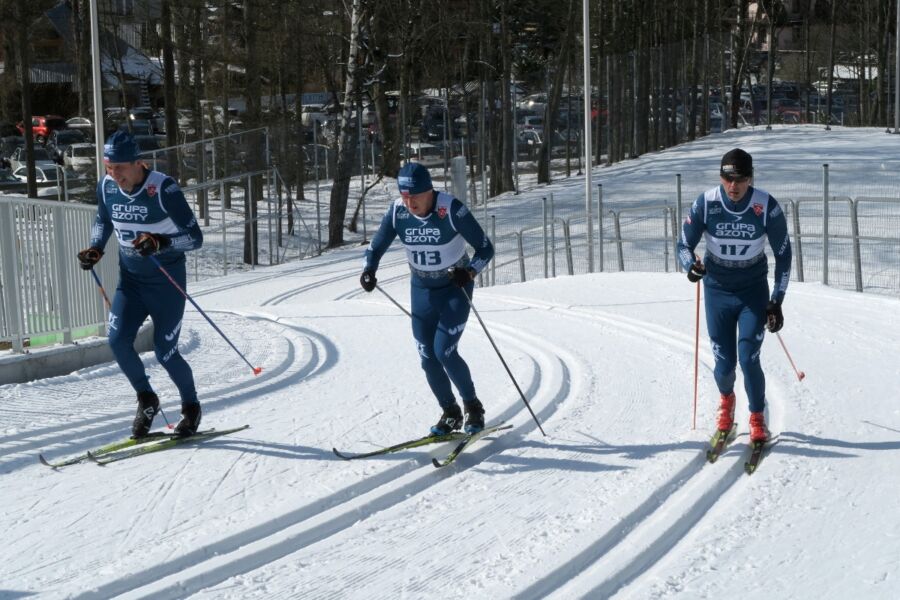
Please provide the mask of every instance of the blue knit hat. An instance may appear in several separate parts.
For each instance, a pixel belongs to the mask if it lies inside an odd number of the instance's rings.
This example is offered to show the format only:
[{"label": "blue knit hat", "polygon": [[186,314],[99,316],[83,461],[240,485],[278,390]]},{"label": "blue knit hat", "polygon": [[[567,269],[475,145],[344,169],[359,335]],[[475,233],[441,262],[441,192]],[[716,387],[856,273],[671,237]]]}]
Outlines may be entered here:
[{"label": "blue knit hat", "polygon": [[110,163],[124,163],[133,162],[139,160],[140,151],[133,137],[128,131],[122,130],[118,130],[107,139],[104,148],[104,161]]},{"label": "blue knit hat", "polygon": [[409,162],[400,169],[397,179],[399,189],[401,194],[417,194],[428,191],[433,189],[431,178],[427,169],[419,163],[413,162]]}]

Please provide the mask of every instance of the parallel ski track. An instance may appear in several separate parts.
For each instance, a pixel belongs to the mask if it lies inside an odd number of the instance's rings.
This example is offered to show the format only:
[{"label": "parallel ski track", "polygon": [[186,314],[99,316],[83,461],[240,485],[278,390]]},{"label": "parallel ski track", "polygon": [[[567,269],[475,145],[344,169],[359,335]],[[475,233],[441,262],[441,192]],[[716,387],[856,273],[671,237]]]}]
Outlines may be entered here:
[{"label": "parallel ski track", "polygon": [[[509,422],[514,419],[518,423],[515,429],[494,439],[482,441],[477,448],[469,451],[449,469],[438,471],[430,467],[430,463],[408,460],[362,480],[317,501],[163,563],[121,579],[104,583],[77,598],[106,598],[118,595],[129,597],[180,598],[215,585],[237,575],[249,572],[339,533],[360,521],[404,502],[459,472],[472,468],[491,456],[513,447],[521,437],[537,428],[521,401],[517,399],[495,419]],[[560,402],[570,395],[571,378],[566,363],[558,356],[569,356],[565,349],[551,346],[544,341],[540,345],[511,327],[493,325],[506,348],[516,347],[532,361],[532,378],[522,388],[529,399],[540,393],[543,402],[538,406],[532,405],[542,422],[557,410]],[[550,368],[552,389],[547,389],[543,370]]]},{"label": "parallel ski track", "polygon": [[[218,310],[210,313],[233,315],[270,324],[280,331],[287,346],[283,352],[278,354],[280,360],[275,364],[269,364],[258,378],[248,374],[247,380],[223,386],[214,385],[204,390],[204,406],[209,408],[230,406],[263,394],[269,393],[319,374],[332,367],[336,362],[337,351],[333,343],[325,336],[313,330],[261,316],[239,314],[232,311]],[[11,440],[9,436],[0,440],[3,455],[26,453],[19,457],[2,463],[5,469],[16,469],[33,464],[35,458],[26,452],[52,445],[65,449],[65,451],[52,451],[51,455],[74,454],[109,441],[111,435],[123,432],[123,423],[130,422],[133,408],[129,407],[128,411],[118,411],[91,418],[78,420],[17,434],[17,440]],[[169,413],[177,414],[177,403],[170,402],[162,407]]]},{"label": "parallel ski track", "polygon": [[[624,588],[659,561],[687,535],[704,522],[704,518],[712,507],[738,491],[733,489],[745,476],[743,469],[746,445],[738,442],[716,464],[707,466],[704,454],[699,453],[678,470],[610,530],[581,551],[573,558],[544,575],[526,588],[516,593],[516,597],[529,598],[549,596],[559,598],[608,598]],[[491,299],[532,307],[542,307],[555,313],[603,323],[688,353],[693,353],[693,338],[661,326],[606,311],[566,308],[551,303],[494,295]],[[783,400],[788,393],[782,382],[769,380],[769,399]],[[712,369],[713,359],[710,352],[703,352],[700,358],[708,368]],[[780,423],[780,415],[769,416],[773,424]]]}]

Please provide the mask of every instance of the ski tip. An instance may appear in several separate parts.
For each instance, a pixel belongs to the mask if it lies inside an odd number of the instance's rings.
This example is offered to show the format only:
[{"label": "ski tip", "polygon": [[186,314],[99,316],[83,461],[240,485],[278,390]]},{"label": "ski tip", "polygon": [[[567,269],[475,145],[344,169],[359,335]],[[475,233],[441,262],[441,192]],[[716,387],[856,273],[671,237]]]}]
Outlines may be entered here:
[{"label": "ski tip", "polygon": [[43,464],[43,465],[51,468],[56,469],[53,465],[49,463],[41,453],[39,453],[38,457],[41,464]]},{"label": "ski tip", "polygon": [[435,468],[440,468],[443,466],[437,459],[433,458],[432,457],[432,462]]},{"label": "ski tip", "polygon": [[343,460],[350,460],[350,457],[347,456],[343,454],[334,447],[333,446],[332,450],[335,455],[339,458]]}]

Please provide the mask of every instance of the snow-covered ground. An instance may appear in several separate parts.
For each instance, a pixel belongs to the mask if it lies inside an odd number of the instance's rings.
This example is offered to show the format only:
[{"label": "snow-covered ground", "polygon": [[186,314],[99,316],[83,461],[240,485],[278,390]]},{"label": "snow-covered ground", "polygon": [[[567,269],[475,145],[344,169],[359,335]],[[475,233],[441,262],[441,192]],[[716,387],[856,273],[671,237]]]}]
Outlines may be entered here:
[{"label": "snow-covered ground", "polygon": [[[424,434],[440,413],[421,372],[407,317],[383,295],[362,293],[358,285],[362,249],[348,248],[308,260],[197,283],[189,291],[262,373],[257,377],[193,308],[187,311],[180,347],[194,369],[208,427],[251,426],[242,433],[100,467],[88,463],[53,471],[37,463],[38,451],[52,460],[128,435],[134,397],[114,363],[28,384],[0,386],[0,529],[0,598],[540,598],[695,598],[768,596],[778,598],[896,598],[900,589],[900,524],[896,494],[900,486],[900,427],[897,299],[793,282],[788,293],[782,339],[806,378],[800,383],[776,337],[767,336],[762,357],[767,376],[769,423],[779,440],[756,474],[744,475],[748,414],[739,376],[739,437],[717,464],[705,464],[703,453],[717,405],[711,354],[701,321],[698,429],[692,429],[695,288],[681,274],[611,273],[558,278],[475,290],[475,305],[546,432],[541,435],[474,314],[461,344],[491,421],[506,420],[514,429],[478,443],[452,466],[438,471],[429,460],[448,452],[448,444],[347,463],[336,458],[330,448],[361,452]],[[870,166],[893,158],[899,138],[857,129],[858,146],[873,149],[855,165],[862,183]],[[378,275],[386,293],[408,306],[405,258],[396,248],[385,257]],[[703,140],[712,184],[719,155],[734,146],[758,143],[759,132],[732,132],[716,144]],[[178,418],[177,392],[150,354],[148,367],[169,420]],[[812,163],[829,150],[827,138],[819,148],[808,139],[801,158]],[[696,146],[664,152],[696,156]]]}]

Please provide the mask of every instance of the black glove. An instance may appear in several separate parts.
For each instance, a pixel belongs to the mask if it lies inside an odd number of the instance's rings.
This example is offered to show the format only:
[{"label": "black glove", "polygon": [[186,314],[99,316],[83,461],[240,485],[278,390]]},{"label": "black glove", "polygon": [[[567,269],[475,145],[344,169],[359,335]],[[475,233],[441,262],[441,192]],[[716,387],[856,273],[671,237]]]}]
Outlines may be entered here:
[{"label": "black glove", "polygon": [[781,306],[781,302],[771,301],[770,299],[766,308],[767,322],[766,327],[770,332],[775,333],[781,330],[784,324],[784,319]]},{"label": "black glove", "polygon": [[454,284],[459,287],[462,288],[469,284],[474,278],[473,272],[467,268],[451,267],[448,271],[448,275]]},{"label": "black glove", "polygon": [[95,247],[90,247],[77,253],[77,257],[80,263],[80,267],[84,270],[91,270],[96,263],[99,262],[103,255],[103,251]]},{"label": "black glove", "polygon": [[146,257],[155,254],[171,245],[171,241],[169,237],[163,235],[150,233],[141,233],[136,239],[131,242],[133,246],[141,256]]},{"label": "black glove", "polygon": [[377,283],[377,279],[374,272],[369,270],[364,270],[360,277],[360,284],[363,289],[367,292],[372,292],[375,288]]},{"label": "black glove", "polygon": [[706,268],[701,262],[697,262],[692,265],[687,274],[687,277],[690,282],[695,283],[699,281],[704,277],[706,273]]}]

